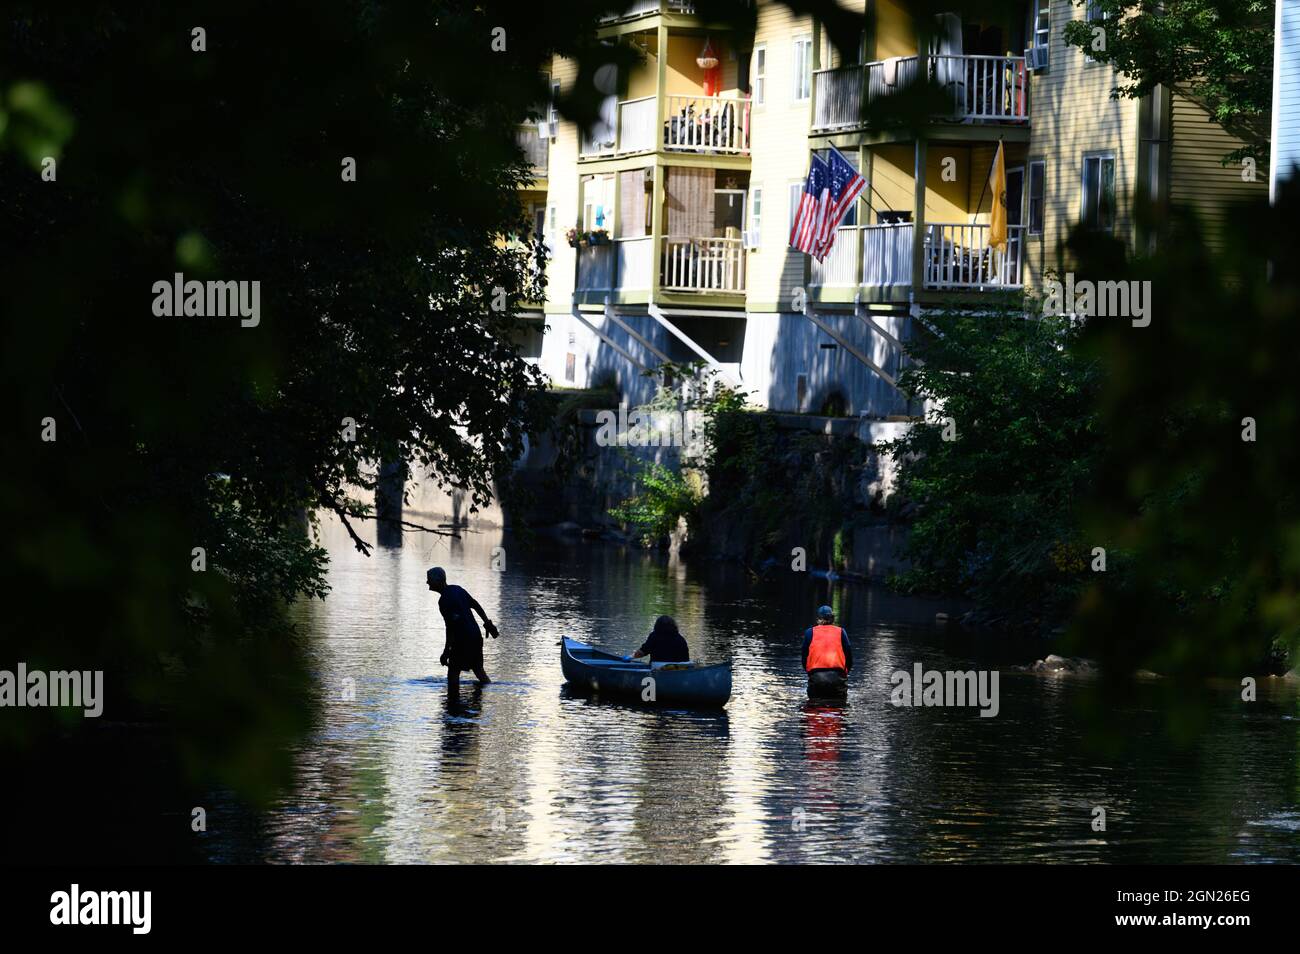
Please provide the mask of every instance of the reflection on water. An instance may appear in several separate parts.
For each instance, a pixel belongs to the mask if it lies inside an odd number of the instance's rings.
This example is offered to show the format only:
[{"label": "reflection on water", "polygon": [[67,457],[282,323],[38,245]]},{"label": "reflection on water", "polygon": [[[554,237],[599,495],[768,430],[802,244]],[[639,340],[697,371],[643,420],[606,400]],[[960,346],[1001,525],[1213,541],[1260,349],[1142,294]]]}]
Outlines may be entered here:
[{"label": "reflection on water", "polygon": [[[729,566],[683,567],[662,557],[591,542],[541,542],[530,553],[509,535],[473,534],[458,542],[408,534],[404,545],[363,558],[330,526],[332,592],[327,602],[301,607],[326,699],[321,726],[299,752],[297,785],[264,823],[266,860],[320,862],[572,861],[727,862],[774,861],[1300,861],[1296,690],[1277,681],[1261,685],[1261,701],[1246,707],[1231,689],[1214,692],[1216,710],[1203,735],[1188,747],[1169,743],[1154,705],[1124,713],[1131,737],[1118,755],[1101,756],[1086,747],[1078,702],[1092,691],[1087,683],[1009,672],[1011,665],[1032,659],[1033,647],[973,647],[974,637],[934,627],[935,605],[862,586],[836,586],[812,579],[757,585]],[[557,643],[564,634],[624,653],[636,647],[658,613],[675,615],[696,659],[734,661],[734,692],[725,713],[664,711],[583,699],[564,690]],[[469,590],[499,624],[503,637],[486,645],[487,688],[466,679],[450,709],[439,660],[444,630],[423,571],[435,562]],[[1001,709],[997,718],[980,718],[976,709],[892,708],[889,675],[918,661],[937,669],[1001,668]],[[818,603],[832,600],[854,643],[856,666],[847,705],[812,704],[805,699],[799,637]],[[1106,808],[1107,832],[1092,831],[1094,805]],[[506,549],[506,572],[491,570],[491,550]],[[216,836],[214,859],[238,857]],[[349,679],[355,682],[355,702],[342,698]]]}]

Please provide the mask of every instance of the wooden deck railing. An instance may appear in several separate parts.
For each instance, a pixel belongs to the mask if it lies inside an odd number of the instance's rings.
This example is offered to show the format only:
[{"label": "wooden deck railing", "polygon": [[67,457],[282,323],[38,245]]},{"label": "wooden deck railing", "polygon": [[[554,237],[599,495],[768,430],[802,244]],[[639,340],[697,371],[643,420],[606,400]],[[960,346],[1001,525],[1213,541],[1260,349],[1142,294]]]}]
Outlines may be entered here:
[{"label": "wooden deck railing", "polygon": [[[750,154],[750,105],[747,99],[685,95],[666,96],[664,125],[659,138],[659,147],[673,151],[742,155]],[[602,157],[651,151],[657,148],[654,125],[656,116],[656,98],[651,96],[618,102],[614,130],[605,131],[598,141],[590,130],[583,130],[579,155],[584,158]]]},{"label": "wooden deck railing", "polygon": [[660,284],[663,289],[669,291],[743,294],[746,287],[746,252],[740,239],[701,237],[675,237],[665,236],[663,240],[660,268]]},{"label": "wooden deck railing", "polygon": [[812,261],[812,285],[822,287],[886,286],[907,286],[911,285],[912,247],[914,225],[909,223],[861,226],[844,226],[838,230],[836,242],[823,262]]},{"label": "wooden deck railing", "polygon": [[693,14],[695,9],[693,0],[631,0],[601,16],[601,22],[615,22],[663,12],[668,13]]},{"label": "wooden deck railing", "polygon": [[1022,288],[1022,267],[1024,243],[1024,225],[1008,226],[1007,243],[999,250],[988,245],[990,225],[985,224],[927,223],[925,245],[925,285],[929,288]]},{"label": "wooden deck railing", "polygon": [[813,129],[827,131],[864,125],[863,112],[867,104],[907,88],[924,76],[942,89],[949,100],[942,117],[962,122],[1023,122],[1029,117],[1024,56],[1000,56],[933,54],[923,57],[913,56],[819,71],[814,74],[814,106]]},{"label": "wooden deck railing", "polygon": [[675,150],[739,154],[750,154],[750,115],[749,102],[744,99],[687,95],[671,95],[666,97],[665,124],[663,136],[665,149]]}]

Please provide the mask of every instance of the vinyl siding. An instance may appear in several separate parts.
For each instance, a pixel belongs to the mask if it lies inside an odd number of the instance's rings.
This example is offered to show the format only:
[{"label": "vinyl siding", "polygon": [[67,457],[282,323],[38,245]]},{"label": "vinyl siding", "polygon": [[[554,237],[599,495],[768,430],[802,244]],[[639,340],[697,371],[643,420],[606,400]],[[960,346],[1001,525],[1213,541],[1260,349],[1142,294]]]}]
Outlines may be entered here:
[{"label": "vinyl siding", "polygon": [[767,80],[766,103],[753,110],[751,184],[763,189],[764,203],[759,248],[748,253],[748,299],[751,309],[790,311],[794,289],[804,284],[805,256],[787,247],[789,223],[788,212],[790,184],[806,176],[809,153],[808,135],[811,118],[811,100],[793,101],[793,40],[799,34],[812,34],[812,17],[796,16],[782,3],[759,3],[754,43],[767,45]]},{"label": "vinyl siding", "polygon": [[[573,122],[562,120],[557,124],[557,135],[550,145],[547,205],[556,208],[554,236],[549,236],[553,251],[547,267],[547,313],[567,313],[571,310],[576,266],[576,252],[565,241],[565,232],[577,224],[579,218],[578,129]],[[552,81],[560,84],[562,91],[569,91],[577,76],[577,63],[557,57],[552,67]]]},{"label": "vinyl siding", "polygon": [[1064,25],[1071,20],[1084,20],[1085,11],[1068,0],[1053,0],[1050,13],[1049,70],[1030,75],[1031,138],[1027,157],[1045,161],[1044,233],[1029,240],[1027,282],[1040,283],[1045,269],[1061,270],[1069,266],[1061,247],[1080,217],[1082,201],[1083,161],[1085,154],[1111,153],[1115,156],[1117,213],[1114,234],[1133,245],[1132,198],[1138,158],[1138,101],[1130,99],[1113,100],[1109,95],[1115,84],[1115,72],[1108,66],[1088,62],[1083,52],[1064,43]]},{"label": "vinyl siding", "polygon": [[1239,162],[1224,166],[1221,161],[1226,154],[1241,147],[1244,141],[1231,135],[1215,122],[1204,108],[1186,96],[1176,92],[1171,96],[1171,150],[1169,196],[1171,204],[1195,207],[1207,229],[1207,237],[1211,245],[1220,245],[1222,226],[1235,204],[1260,198],[1267,187],[1267,171],[1256,168],[1253,182],[1243,179],[1243,167]]},{"label": "vinyl siding", "polygon": [[1277,169],[1277,175],[1284,179],[1294,176],[1300,165],[1300,0],[1278,0],[1276,14],[1273,128],[1272,133],[1273,166]]}]

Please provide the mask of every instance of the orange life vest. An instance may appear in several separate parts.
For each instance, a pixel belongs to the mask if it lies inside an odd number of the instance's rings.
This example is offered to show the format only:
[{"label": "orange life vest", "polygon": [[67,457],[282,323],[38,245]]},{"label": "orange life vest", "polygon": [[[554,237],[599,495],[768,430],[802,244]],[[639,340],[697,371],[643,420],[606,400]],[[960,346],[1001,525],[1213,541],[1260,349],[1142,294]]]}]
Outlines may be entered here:
[{"label": "orange life vest", "polygon": [[811,671],[817,669],[835,669],[846,672],[846,662],[842,645],[842,629],[834,625],[818,625],[813,627],[811,644],[808,652],[806,670]]}]

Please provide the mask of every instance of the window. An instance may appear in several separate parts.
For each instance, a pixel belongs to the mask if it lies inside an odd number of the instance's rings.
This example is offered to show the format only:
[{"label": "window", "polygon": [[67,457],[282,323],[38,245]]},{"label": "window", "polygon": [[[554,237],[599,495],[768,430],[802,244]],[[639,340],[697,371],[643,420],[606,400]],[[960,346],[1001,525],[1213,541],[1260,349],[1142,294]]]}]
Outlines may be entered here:
[{"label": "window", "polygon": [[787,224],[787,233],[792,232],[805,185],[803,180],[792,182],[789,186],[789,216]]},{"label": "window", "polygon": [[753,100],[756,105],[761,105],[765,104],[766,84],[766,45],[759,45],[754,48],[752,64],[753,76]]},{"label": "window", "polygon": [[795,38],[793,42],[793,63],[794,67],[793,82],[794,93],[793,97],[796,102],[809,100],[811,93],[812,59],[812,38],[806,35]]},{"label": "window", "polygon": [[1115,160],[1113,154],[1085,156],[1083,167],[1083,199],[1082,219],[1084,226],[1092,230],[1109,231],[1114,229],[1116,208],[1115,197]]},{"label": "window", "polygon": [[1050,45],[1050,0],[1036,0],[1031,41],[1033,46],[1046,47]]},{"label": "window", "polygon": [[762,201],[762,189],[758,187],[752,187],[751,192],[749,215],[749,229],[756,235],[760,233],[761,229]]},{"label": "window", "polygon": [[731,238],[740,238],[745,225],[745,206],[746,192],[742,189],[714,189],[714,237]]},{"label": "window", "polygon": [[1030,6],[1029,32],[1028,37],[1029,49],[1027,50],[1028,66],[1031,70],[1046,70],[1049,65],[1050,35],[1050,0],[1035,0]]},{"label": "window", "polygon": [[1045,198],[1045,161],[1041,160],[1029,162],[1028,232],[1032,235],[1039,235],[1043,233]]},{"label": "window", "polygon": [[612,232],[613,221],[613,202],[614,180],[613,176],[597,176],[586,179],[583,185],[583,209],[582,228],[589,231],[603,229]]}]

